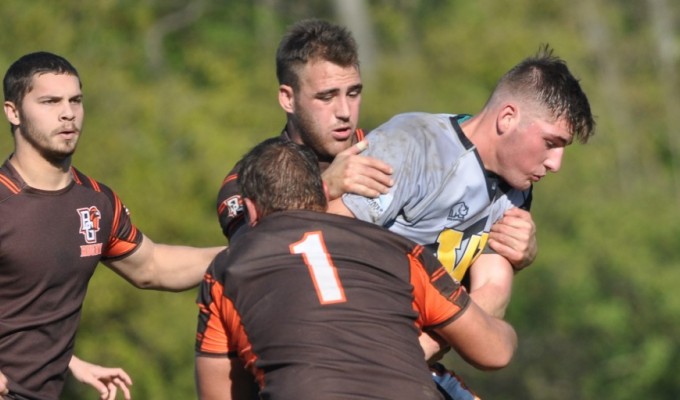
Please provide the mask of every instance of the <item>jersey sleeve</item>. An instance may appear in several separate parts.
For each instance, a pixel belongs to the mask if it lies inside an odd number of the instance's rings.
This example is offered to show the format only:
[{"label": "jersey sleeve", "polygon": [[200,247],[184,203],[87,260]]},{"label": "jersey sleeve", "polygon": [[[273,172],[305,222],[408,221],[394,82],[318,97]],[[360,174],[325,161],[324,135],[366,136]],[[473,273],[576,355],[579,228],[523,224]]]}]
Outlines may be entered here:
[{"label": "jersey sleeve", "polygon": [[106,246],[102,253],[102,259],[109,260],[125,257],[134,251],[139,245],[143,238],[142,232],[132,223],[129,211],[122,202],[120,198],[108,187],[101,185],[103,191],[111,200],[113,207],[113,223],[110,236]]},{"label": "jersey sleeve", "polygon": [[229,308],[230,304],[224,304],[223,287],[214,277],[214,264],[212,264],[208,270],[199,288],[197,303],[199,310],[195,349],[198,354],[209,355],[228,356],[230,349],[228,343],[228,337],[226,327],[222,317],[225,311],[225,307]]},{"label": "jersey sleeve", "polygon": [[245,214],[240,189],[237,182],[239,165],[238,163],[225,178],[218,193],[217,200],[217,210],[218,220],[223,233],[230,241],[240,229],[245,226]]},{"label": "jersey sleeve", "polygon": [[409,256],[411,283],[413,285],[414,307],[419,314],[418,323],[423,329],[431,329],[447,324],[456,319],[468,308],[470,297],[462,285],[450,276],[436,258],[428,252],[421,246],[416,246],[414,250]]},{"label": "jersey sleeve", "polygon": [[366,137],[369,143],[369,147],[360,154],[379,159],[393,167],[393,179],[395,183],[388,193],[375,198],[368,198],[350,193],[344,194],[342,198],[345,205],[358,219],[388,227],[404,208],[415,207],[425,194],[426,188],[420,180],[424,178],[421,173],[427,171],[423,164],[424,151],[422,147],[422,141],[418,137],[418,129],[410,113],[397,116],[369,133]]}]

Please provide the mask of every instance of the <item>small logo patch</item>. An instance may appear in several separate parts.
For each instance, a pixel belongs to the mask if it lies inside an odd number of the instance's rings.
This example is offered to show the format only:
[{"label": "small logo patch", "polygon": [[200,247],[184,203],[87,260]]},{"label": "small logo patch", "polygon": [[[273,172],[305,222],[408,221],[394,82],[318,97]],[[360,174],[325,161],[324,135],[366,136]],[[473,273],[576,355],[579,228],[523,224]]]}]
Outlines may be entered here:
[{"label": "small logo patch", "polygon": [[243,211],[243,203],[240,195],[237,195],[227,198],[223,203],[226,207],[228,212],[228,216],[232,218],[236,216]]},{"label": "small logo patch", "polygon": [[447,219],[450,220],[464,221],[469,211],[469,207],[463,202],[459,202],[454,205],[450,210]]}]

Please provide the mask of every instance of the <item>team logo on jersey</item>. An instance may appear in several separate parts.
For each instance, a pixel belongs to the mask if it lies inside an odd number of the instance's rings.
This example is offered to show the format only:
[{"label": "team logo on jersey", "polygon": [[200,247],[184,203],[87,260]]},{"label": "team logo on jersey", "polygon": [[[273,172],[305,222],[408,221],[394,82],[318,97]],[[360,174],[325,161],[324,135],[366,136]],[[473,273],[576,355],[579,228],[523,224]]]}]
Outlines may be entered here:
[{"label": "team logo on jersey", "polygon": [[224,206],[226,206],[228,212],[228,216],[232,218],[236,216],[243,211],[243,203],[240,195],[236,195],[230,197],[223,202]]},{"label": "team logo on jersey", "polygon": [[486,222],[486,218],[476,222],[462,231],[452,228],[445,228],[439,235],[437,239],[438,248],[436,254],[437,257],[448,272],[457,280],[462,281],[468,269],[481,254],[486,246],[488,239],[488,233],[484,229]]},{"label": "team logo on jersey", "polygon": [[101,213],[95,205],[87,208],[79,208],[77,211],[80,217],[80,229],[79,231],[84,237],[86,245],[81,246],[81,257],[92,256],[101,254],[102,244],[97,242],[97,233],[100,229]]},{"label": "team logo on jersey", "polygon": [[454,205],[450,210],[447,219],[451,221],[456,220],[460,221],[464,221],[469,211],[469,207],[463,202],[459,202]]}]

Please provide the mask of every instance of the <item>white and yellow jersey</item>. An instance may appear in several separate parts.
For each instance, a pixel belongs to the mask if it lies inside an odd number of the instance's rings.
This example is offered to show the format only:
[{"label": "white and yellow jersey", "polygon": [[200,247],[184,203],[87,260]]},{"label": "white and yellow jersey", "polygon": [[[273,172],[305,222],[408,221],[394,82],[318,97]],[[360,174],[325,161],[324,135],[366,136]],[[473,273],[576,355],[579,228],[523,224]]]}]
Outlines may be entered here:
[{"label": "white and yellow jersey", "polygon": [[531,200],[531,190],[521,191],[513,189],[498,176],[485,170],[480,158],[473,144],[467,139],[459,125],[469,115],[414,113],[405,113],[396,116],[367,135],[369,146],[362,154],[380,159],[393,167],[395,184],[387,194],[371,199],[352,194],[344,194],[343,201],[358,219],[382,225],[392,231],[430,248],[453,276],[461,282],[470,265],[484,251],[491,226],[502,217],[505,211],[513,207],[529,208]]}]

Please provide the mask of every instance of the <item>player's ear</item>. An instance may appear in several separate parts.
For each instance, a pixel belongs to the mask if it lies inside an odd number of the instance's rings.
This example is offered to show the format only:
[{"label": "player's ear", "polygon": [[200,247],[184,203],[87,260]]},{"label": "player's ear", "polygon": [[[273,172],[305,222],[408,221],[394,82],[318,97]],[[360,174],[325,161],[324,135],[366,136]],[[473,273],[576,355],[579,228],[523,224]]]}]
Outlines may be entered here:
[{"label": "player's ear", "polygon": [[292,87],[287,85],[279,85],[279,93],[278,97],[280,105],[285,112],[290,114],[294,112],[294,92]]},{"label": "player's ear", "polygon": [[505,103],[500,109],[497,115],[496,128],[498,134],[503,134],[512,131],[519,122],[519,109],[516,103]]},{"label": "player's ear", "polygon": [[247,214],[249,224],[251,227],[256,225],[260,218],[260,216],[258,212],[254,202],[248,198],[244,198],[243,200],[246,207]]},{"label": "player's ear", "polygon": [[20,118],[19,114],[18,109],[14,103],[10,101],[5,101],[4,104],[4,111],[7,118],[11,125],[20,125]]}]

